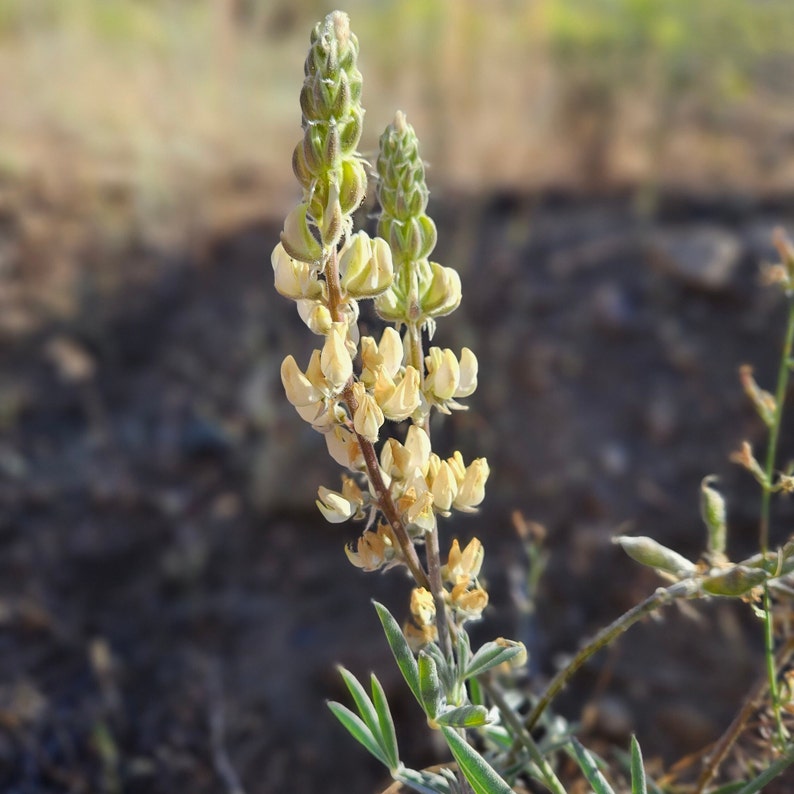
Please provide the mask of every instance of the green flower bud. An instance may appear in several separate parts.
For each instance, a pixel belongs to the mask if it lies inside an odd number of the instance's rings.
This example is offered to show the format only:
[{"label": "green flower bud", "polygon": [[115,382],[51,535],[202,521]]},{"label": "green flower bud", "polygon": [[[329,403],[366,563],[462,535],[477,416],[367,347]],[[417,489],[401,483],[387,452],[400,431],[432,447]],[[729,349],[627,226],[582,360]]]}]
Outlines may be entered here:
[{"label": "green flower bud", "polygon": [[329,184],[328,197],[327,202],[322,215],[321,236],[324,246],[329,247],[336,246],[342,236],[344,229],[344,220],[342,207],[339,198],[339,189],[335,180],[331,180]]},{"label": "green flower bud", "polygon": [[432,275],[426,290],[420,297],[420,303],[422,314],[427,317],[437,317],[444,316],[452,312],[459,306],[461,299],[461,285],[460,278],[456,270],[431,262],[430,266]]},{"label": "green flower bud", "polygon": [[713,595],[735,597],[747,594],[754,588],[763,584],[767,577],[766,572],[762,569],[736,565],[702,580],[701,585],[704,591]]},{"label": "green flower bud", "polygon": [[636,537],[620,536],[613,540],[620,545],[627,554],[639,563],[673,575],[678,578],[686,578],[696,573],[696,565],[676,552],[664,546],[651,538],[643,536]]},{"label": "green flower bud", "polygon": [[310,229],[307,214],[309,209],[306,204],[301,203],[287,216],[281,236],[281,242],[288,255],[298,261],[315,264],[322,259],[322,247]]},{"label": "green flower bud", "polygon": [[725,500],[717,490],[711,487],[711,483],[717,480],[716,476],[711,475],[704,478],[701,484],[701,514],[708,531],[708,551],[713,555],[723,556],[726,548],[726,511]]},{"label": "green flower bud", "polygon": [[341,166],[341,176],[339,190],[339,200],[342,212],[349,215],[359,207],[365,198],[367,177],[363,163],[357,159],[345,159]]}]

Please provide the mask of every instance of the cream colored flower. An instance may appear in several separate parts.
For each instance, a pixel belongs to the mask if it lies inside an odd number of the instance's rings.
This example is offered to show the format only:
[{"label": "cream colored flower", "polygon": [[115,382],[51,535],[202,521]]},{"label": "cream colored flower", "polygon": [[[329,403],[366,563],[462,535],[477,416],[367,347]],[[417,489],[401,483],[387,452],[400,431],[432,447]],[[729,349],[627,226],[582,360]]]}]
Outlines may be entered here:
[{"label": "cream colored flower", "polygon": [[436,519],[433,507],[433,498],[431,493],[426,490],[418,491],[414,486],[407,487],[402,497],[397,500],[397,506],[400,511],[408,529],[425,533],[433,530],[436,525]]},{"label": "cream colored flower", "polygon": [[326,338],[320,357],[320,364],[323,374],[332,388],[338,391],[344,387],[352,376],[353,372],[352,359],[346,345],[347,328],[345,323],[334,323]]},{"label": "cream colored flower", "polygon": [[[292,405],[298,407],[313,405],[319,401],[323,396],[322,384],[315,383],[311,378],[312,372],[311,363],[306,375],[300,370],[293,356],[289,355],[283,360],[281,368],[281,377],[287,398]],[[312,358],[314,360],[319,351],[314,351]]]},{"label": "cream colored flower", "polygon": [[387,243],[379,237],[372,241],[365,232],[361,231],[351,236],[342,250],[339,262],[342,289],[354,298],[372,298],[384,292],[391,284],[394,276],[391,251]]},{"label": "cream colored flower", "polygon": [[465,347],[461,351],[460,366],[460,375],[458,387],[453,396],[457,399],[464,398],[469,396],[477,389],[478,362],[473,352],[469,348]]},{"label": "cream colored flower", "polygon": [[352,385],[357,404],[353,419],[354,427],[357,433],[361,436],[374,443],[378,440],[379,431],[385,420],[384,414],[376,401],[365,389],[363,383],[357,382]]},{"label": "cream colored flower", "polygon": [[418,371],[413,366],[407,366],[403,375],[396,384],[382,369],[374,386],[374,396],[387,418],[392,421],[402,421],[410,417],[420,405],[421,397],[419,388],[420,380]]},{"label": "cream colored flower", "polygon": [[483,501],[485,493],[485,484],[488,478],[490,471],[486,458],[477,458],[467,467],[456,497],[453,503],[455,508],[464,512],[472,512]]},{"label": "cream colored flower", "polygon": [[271,262],[274,272],[275,289],[282,295],[293,300],[306,299],[318,299],[324,294],[325,284],[317,279],[317,269],[310,264],[293,259],[286,251],[282,243],[278,243],[273,250],[271,257]]},{"label": "cream colored flower", "polygon": [[387,569],[401,562],[399,551],[391,530],[387,525],[381,523],[376,531],[367,531],[356,541],[354,549],[352,543],[345,546],[346,555],[352,564],[366,571],[373,571],[381,569]]},{"label": "cream colored flower", "polygon": [[428,644],[437,640],[437,627],[433,624],[426,624],[421,627],[417,627],[410,622],[406,622],[403,628],[403,633],[410,649],[413,653],[417,654]]},{"label": "cream colored flower", "polygon": [[441,461],[435,474],[432,481],[431,491],[436,509],[445,513],[449,511],[457,494],[458,486],[455,476],[447,461]]},{"label": "cream colored flower", "polygon": [[320,486],[318,493],[319,499],[316,500],[316,505],[329,523],[340,523],[345,521],[355,515],[361,504],[346,498],[341,494],[324,487]]},{"label": "cream colored flower", "polygon": [[429,437],[425,431],[417,425],[411,425],[407,432],[404,444],[410,455],[410,466],[421,471],[423,475],[427,469],[428,462],[432,449]]},{"label": "cream colored flower", "polygon": [[337,425],[324,435],[329,454],[338,464],[354,471],[362,471],[365,467],[365,463],[361,449],[355,434],[344,426]]},{"label": "cream colored flower", "polygon": [[299,315],[310,330],[315,334],[324,336],[328,334],[333,324],[330,311],[324,301],[320,300],[297,300],[297,307]]},{"label": "cream colored flower", "polygon": [[434,623],[436,615],[436,609],[434,600],[431,592],[425,588],[414,588],[411,593],[410,608],[413,617],[418,625],[423,626],[430,625]]},{"label": "cream colored flower", "polygon": [[458,388],[460,379],[460,368],[459,363],[451,350],[431,347],[425,360],[427,375],[425,381],[425,393],[436,402],[444,402],[452,398]]},{"label": "cream colored flower", "polygon": [[452,542],[446,565],[441,567],[442,578],[454,586],[467,585],[477,579],[484,559],[484,549],[481,542],[473,537],[462,552],[456,537]]},{"label": "cream colored flower", "polygon": [[450,600],[452,607],[456,612],[457,619],[461,622],[465,620],[479,619],[489,600],[488,593],[483,589],[479,587],[468,589],[466,584],[454,585],[450,594]]}]

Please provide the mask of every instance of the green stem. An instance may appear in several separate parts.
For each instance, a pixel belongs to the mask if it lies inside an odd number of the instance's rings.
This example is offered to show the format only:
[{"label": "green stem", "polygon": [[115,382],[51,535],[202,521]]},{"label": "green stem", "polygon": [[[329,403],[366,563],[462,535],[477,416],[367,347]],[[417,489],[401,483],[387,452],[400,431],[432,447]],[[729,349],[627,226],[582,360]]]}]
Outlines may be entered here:
[{"label": "green stem", "polygon": [[529,732],[525,729],[516,713],[507,703],[498,687],[484,677],[478,679],[481,685],[498,709],[502,718],[511,728],[518,742],[525,748],[543,776],[548,787],[554,794],[566,794],[565,789]]},{"label": "green stem", "polygon": [[[775,409],[772,423],[769,429],[769,440],[767,448],[765,466],[765,482],[763,486],[760,512],[759,535],[759,543],[761,552],[765,557],[768,553],[769,543],[770,511],[774,472],[785,401],[789,378],[791,353],[794,340],[794,302],[790,297],[785,339],[778,372],[775,396]],[[769,588],[765,583],[763,600],[765,659],[771,700],[775,718],[778,739],[781,745],[786,741],[786,731],[782,721],[782,716],[774,653],[774,635]]]},{"label": "green stem", "polygon": [[646,615],[678,599],[694,597],[697,592],[697,582],[689,578],[666,588],[659,588],[650,596],[614,621],[600,632],[585,646],[572,659],[552,680],[524,722],[525,730],[531,731],[552,701],[577,672],[593,655],[606,646]]}]

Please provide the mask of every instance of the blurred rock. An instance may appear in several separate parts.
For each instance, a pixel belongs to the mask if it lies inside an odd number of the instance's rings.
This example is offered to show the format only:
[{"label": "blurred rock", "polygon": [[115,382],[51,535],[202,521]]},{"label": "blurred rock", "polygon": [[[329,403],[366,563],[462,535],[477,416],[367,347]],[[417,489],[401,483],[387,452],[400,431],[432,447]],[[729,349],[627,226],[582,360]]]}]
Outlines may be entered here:
[{"label": "blurred rock", "polygon": [[690,228],[663,228],[650,234],[647,240],[648,252],[652,262],[655,266],[689,286],[709,292],[721,292],[731,287],[741,255],[741,246],[736,236],[723,229],[704,225]]}]

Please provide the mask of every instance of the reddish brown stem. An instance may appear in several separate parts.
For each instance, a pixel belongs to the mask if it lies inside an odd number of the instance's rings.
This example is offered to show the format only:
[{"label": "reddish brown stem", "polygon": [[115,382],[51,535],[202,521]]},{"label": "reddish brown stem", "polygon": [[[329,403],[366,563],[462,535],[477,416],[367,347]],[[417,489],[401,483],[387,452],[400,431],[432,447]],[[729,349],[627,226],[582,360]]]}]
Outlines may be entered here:
[{"label": "reddish brown stem", "polygon": [[[370,441],[354,431],[364,459],[370,481],[377,496],[380,510],[392,528],[406,563],[412,575],[419,586],[431,589],[429,579],[420,561],[413,543],[402,521],[390,492],[383,479],[374,446]],[[342,297],[339,280],[337,252],[334,247],[325,268],[326,281],[328,289],[328,306],[333,322],[340,322],[344,320],[342,309]],[[343,390],[342,395],[352,418],[358,406],[350,380]]]}]

